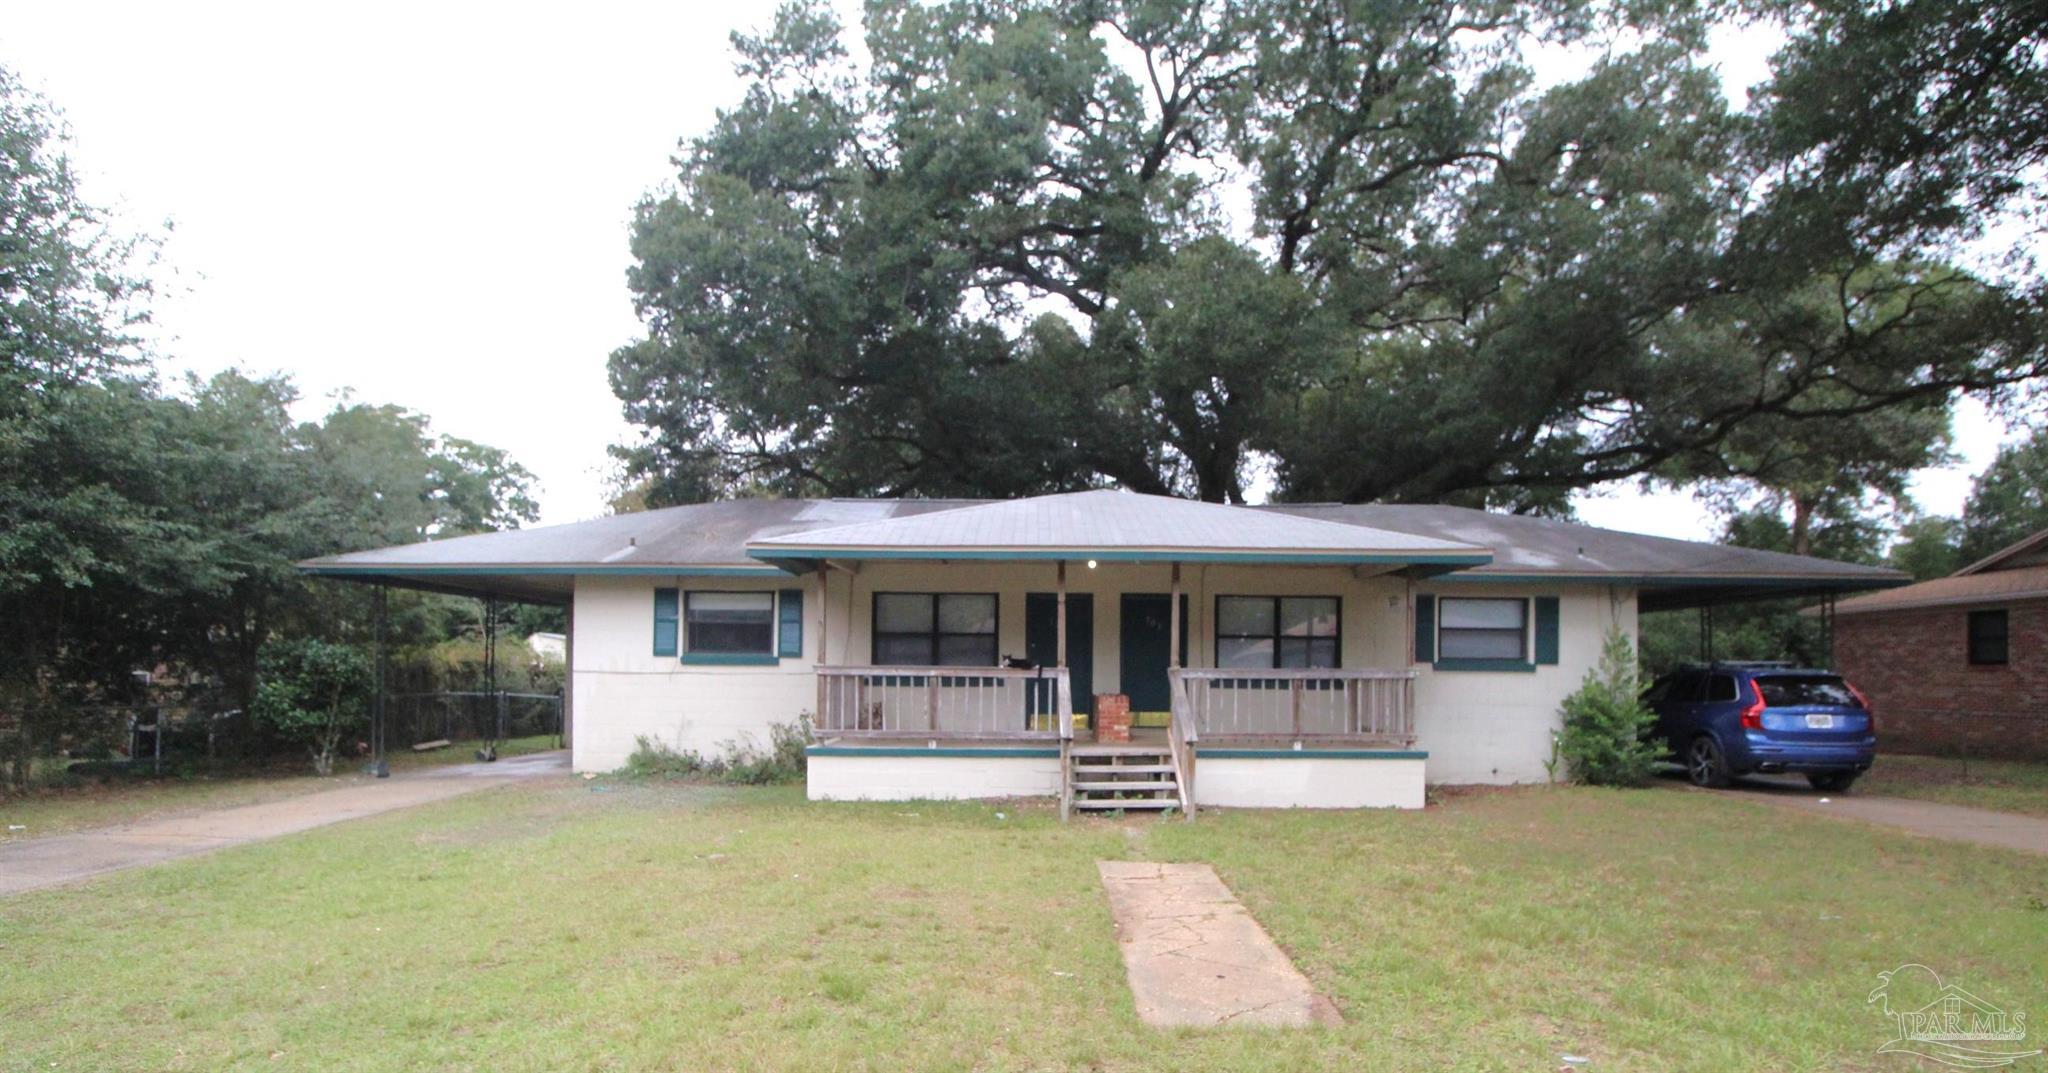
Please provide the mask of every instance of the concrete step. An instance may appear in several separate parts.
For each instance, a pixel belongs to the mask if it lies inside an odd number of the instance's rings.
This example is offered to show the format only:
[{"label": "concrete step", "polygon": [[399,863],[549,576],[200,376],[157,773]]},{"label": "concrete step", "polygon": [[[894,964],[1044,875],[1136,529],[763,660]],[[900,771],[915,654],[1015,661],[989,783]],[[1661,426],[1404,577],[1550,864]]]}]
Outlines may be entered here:
[{"label": "concrete step", "polygon": [[1177,783],[1171,780],[1152,781],[1078,780],[1072,784],[1074,789],[1079,792],[1140,791],[1177,790]]}]

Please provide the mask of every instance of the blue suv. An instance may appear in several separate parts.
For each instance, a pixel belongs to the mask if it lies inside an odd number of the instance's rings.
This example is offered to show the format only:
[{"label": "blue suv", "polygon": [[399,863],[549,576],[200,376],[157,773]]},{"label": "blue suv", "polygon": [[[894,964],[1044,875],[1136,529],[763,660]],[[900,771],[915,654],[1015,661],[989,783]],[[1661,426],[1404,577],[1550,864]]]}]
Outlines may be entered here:
[{"label": "blue suv", "polygon": [[1797,669],[1782,663],[1722,662],[1686,668],[1659,677],[1644,694],[1645,704],[1658,716],[1654,734],[1666,743],[1695,785],[1724,788],[1733,777],[1753,773],[1802,772],[1816,790],[1841,793],[1872,765],[1876,750],[1875,717],[1864,697],[1838,674],[1824,670]]}]

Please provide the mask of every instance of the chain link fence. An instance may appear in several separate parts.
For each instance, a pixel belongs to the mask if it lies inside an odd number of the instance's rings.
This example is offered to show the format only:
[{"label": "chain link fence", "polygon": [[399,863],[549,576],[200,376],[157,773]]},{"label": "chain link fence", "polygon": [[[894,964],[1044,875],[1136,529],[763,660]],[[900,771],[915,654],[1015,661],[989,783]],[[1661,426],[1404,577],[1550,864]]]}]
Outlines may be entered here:
[{"label": "chain link fence", "polygon": [[385,697],[386,749],[394,752],[432,741],[464,742],[550,736],[559,746],[562,732],[562,697],[558,694],[509,692],[447,691],[396,694]]},{"label": "chain link fence", "polygon": [[[200,767],[236,768],[304,754],[303,743],[282,738],[251,720],[243,710],[196,704],[130,704],[126,705],[46,705],[31,709],[0,708],[0,789],[19,790],[71,775],[119,772],[157,774]],[[425,742],[463,743],[547,736],[561,745],[563,704],[560,693],[441,691],[386,695],[386,750],[395,753]],[[367,721],[341,743],[343,757],[365,754],[372,731]]]}]

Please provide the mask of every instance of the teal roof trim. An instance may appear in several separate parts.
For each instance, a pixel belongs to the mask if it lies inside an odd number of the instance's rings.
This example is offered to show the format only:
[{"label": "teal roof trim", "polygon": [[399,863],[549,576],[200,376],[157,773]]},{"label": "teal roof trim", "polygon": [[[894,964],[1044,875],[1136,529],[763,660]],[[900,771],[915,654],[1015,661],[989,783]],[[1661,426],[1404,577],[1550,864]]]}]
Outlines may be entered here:
[{"label": "teal roof trim", "polygon": [[534,566],[518,564],[461,566],[412,566],[400,564],[301,564],[300,569],[308,575],[351,576],[402,575],[407,576],[543,575],[566,576],[596,575],[605,576],[718,577],[734,576],[773,578],[785,576],[786,572],[779,568],[765,565],[711,566],[672,565],[664,566]]},{"label": "teal roof trim", "polygon": [[1225,562],[1343,566],[1363,564],[1426,564],[1477,567],[1493,561],[1490,553],[1364,553],[1358,552],[1298,553],[1247,551],[1231,552],[1128,551],[1078,548],[1049,550],[987,550],[811,548],[749,548],[749,555],[764,561],[838,559],[856,560],[1065,561],[1093,560],[1111,562],[1167,563],[1172,562]]}]

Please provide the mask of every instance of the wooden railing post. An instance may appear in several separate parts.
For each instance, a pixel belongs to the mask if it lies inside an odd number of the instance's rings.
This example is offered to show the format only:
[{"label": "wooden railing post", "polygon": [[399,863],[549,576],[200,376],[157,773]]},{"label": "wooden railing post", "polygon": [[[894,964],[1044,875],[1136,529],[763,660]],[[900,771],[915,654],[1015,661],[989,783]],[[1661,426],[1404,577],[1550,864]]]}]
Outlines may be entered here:
[{"label": "wooden railing post", "polygon": [[1292,733],[1298,739],[1302,733],[1302,712],[1304,688],[1304,680],[1300,678],[1293,678],[1290,684],[1291,716]]}]

